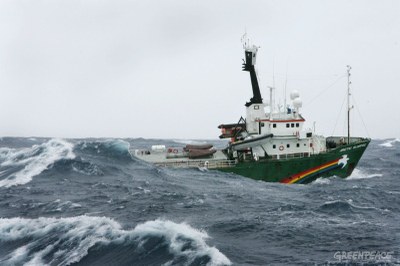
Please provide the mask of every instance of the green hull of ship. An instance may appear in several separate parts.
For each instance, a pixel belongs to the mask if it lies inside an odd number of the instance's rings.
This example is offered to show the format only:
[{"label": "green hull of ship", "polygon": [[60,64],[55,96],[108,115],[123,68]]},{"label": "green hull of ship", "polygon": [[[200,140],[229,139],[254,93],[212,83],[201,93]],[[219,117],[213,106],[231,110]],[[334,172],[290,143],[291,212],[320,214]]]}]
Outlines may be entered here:
[{"label": "green hull of ship", "polygon": [[234,167],[228,168],[221,168],[217,170],[233,173],[254,179],[270,182],[293,183],[309,183],[321,177],[327,177],[336,176],[344,178],[350,176],[362,156],[371,139],[364,139],[364,140],[330,149],[326,152],[307,157],[297,158],[263,159],[256,161],[248,161],[238,162]]}]

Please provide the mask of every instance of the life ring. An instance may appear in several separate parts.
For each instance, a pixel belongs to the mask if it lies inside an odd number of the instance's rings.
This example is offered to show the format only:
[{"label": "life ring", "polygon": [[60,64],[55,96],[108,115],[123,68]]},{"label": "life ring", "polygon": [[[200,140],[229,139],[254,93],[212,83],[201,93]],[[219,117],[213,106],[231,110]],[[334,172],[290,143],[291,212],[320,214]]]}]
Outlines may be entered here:
[{"label": "life ring", "polygon": [[173,153],[177,154],[178,153],[178,149],[173,149]]},{"label": "life ring", "polygon": [[284,146],[282,144],[279,148],[280,151],[283,151],[284,150]]}]

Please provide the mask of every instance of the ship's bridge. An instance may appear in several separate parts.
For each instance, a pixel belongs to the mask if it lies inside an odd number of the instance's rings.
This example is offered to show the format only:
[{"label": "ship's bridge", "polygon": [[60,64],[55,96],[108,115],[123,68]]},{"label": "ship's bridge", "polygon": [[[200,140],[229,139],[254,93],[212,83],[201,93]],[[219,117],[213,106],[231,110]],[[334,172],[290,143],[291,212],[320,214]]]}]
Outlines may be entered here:
[{"label": "ship's bridge", "polygon": [[252,104],[246,108],[246,128],[248,133],[254,135],[261,135],[272,134],[276,136],[284,136],[299,135],[302,131],[305,120],[298,111],[302,105],[301,100],[297,91],[293,91],[290,96],[292,101],[291,105],[288,105],[285,111],[273,112],[273,108],[269,107],[270,111],[266,113],[264,108],[270,105],[262,103],[256,103]]},{"label": "ship's bridge", "polygon": [[260,125],[260,133],[261,135],[268,134],[272,134],[276,136],[278,136],[283,135],[281,136],[295,135],[299,136],[299,135],[303,128],[303,125],[305,121],[300,115],[298,118],[284,119],[261,119],[257,121]]}]

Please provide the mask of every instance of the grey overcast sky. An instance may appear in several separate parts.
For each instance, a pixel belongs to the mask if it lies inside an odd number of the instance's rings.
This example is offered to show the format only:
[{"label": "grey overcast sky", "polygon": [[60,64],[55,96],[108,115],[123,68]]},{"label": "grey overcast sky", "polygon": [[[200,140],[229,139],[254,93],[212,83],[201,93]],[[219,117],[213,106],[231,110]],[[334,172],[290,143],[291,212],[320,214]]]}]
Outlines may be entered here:
[{"label": "grey overcast sky", "polygon": [[241,115],[245,115],[245,103],[252,96],[249,74],[241,71],[243,51],[240,39],[246,30],[252,42],[260,47],[257,65],[263,99],[269,99],[267,86],[272,86],[275,73],[276,101],[283,103],[283,89],[286,83],[287,92],[297,89],[303,100],[302,114],[311,128],[315,120],[317,132],[327,135],[345,133],[343,100],[346,92],[346,65],[352,65],[352,88],[356,106],[352,114],[352,134],[377,138],[400,137],[400,0],[369,0],[296,1],[281,0],[223,1],[166,0],[160,1],[84,0],[1,0],[0,5],[0,136],[103,137],[186,138],[217,138],[220,133],[217,128],[218,124],[237,122]]}]

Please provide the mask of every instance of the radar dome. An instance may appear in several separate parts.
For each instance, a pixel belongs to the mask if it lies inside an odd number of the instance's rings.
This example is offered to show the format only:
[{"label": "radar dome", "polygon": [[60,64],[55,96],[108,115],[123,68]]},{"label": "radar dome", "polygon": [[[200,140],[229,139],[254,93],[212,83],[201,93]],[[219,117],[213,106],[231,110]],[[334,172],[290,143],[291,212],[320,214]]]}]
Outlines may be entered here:
[{"label": "radar dome", "polygon": [[295,100],[296,98],[300,97],[299,92],[297,90],[293,90],[290,94],[290,98],[291,100]]},{"label": "radar dome", "polygon": [[302,99],[301,101],[300,97],[298,97],[294,99],[293,102],[293,106],[297,109],[302,107]]}]

